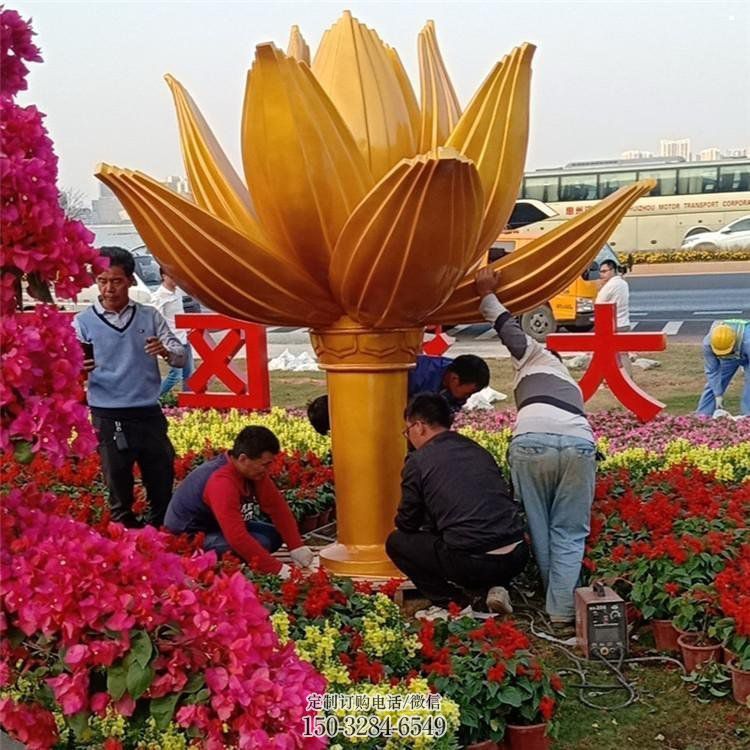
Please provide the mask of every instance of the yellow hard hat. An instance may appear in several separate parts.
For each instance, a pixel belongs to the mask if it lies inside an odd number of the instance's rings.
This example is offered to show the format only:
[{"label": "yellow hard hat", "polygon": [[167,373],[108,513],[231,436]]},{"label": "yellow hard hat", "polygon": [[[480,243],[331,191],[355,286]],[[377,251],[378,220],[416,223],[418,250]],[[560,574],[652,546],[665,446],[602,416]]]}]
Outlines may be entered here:
[{"label": "yellow hard hat", "polygon": [[721,323],[712,330],[710,342],[711,348],[716,356],[725,356],[731,353],[734,348],[736,340],[736,334],[734,329],[725,323]]}]

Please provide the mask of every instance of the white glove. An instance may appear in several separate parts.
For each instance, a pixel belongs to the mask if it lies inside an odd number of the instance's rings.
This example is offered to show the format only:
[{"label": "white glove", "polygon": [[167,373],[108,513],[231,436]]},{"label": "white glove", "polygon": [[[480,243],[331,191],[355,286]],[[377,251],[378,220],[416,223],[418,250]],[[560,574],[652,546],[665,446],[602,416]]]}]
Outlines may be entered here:
[{"label": "white glove", "polygon": [[721,408],[717,408],[714,412],[712,416],[714,418],[722,418],[727,417],[732,418],[732,415],[728,411]]},{"label": "white glove", "polygon": [[314,555],[311,549],[307,546],[303,545],[291,551],[290,556],[295,563],[302,567],[306,568],[311,566],[314,560]]},{"label": "white glove", "polygon": [[281,568],[277,575],[283,580],[287,580],[291,577],[291,573],[292,569],[288,564],[282,564]]},{"label": "white glove", "polygon": [[716,409],[718,410],[722,410],[723,408],[723,396],[717,396],[715,397]]}]

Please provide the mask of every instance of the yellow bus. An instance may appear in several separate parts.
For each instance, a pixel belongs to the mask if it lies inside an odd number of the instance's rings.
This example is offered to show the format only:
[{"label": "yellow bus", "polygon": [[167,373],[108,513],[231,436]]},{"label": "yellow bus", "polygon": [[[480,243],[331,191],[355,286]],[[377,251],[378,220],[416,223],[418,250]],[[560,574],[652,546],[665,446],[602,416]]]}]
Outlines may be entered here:
[{"label": "yellow bus", "polygon": [[636,251],[676,250],[686,238],[702,232],[715,231],[750,212],[750,159],[742,158],[700,162],[687,162],[679,156],[670,159],[659,158],[582,162],[572,163],[560,168],[539,170],[525,174],[514,216],[521,214],[516,224],[511,220],[510,228],[522,227],[521,232],[543,233],[581,213],[622,186],[644,179],[652,179],[657,183],[649,196],[639,199],[629,211],[610,239],[611,246],[620,254]]},{"label": "yellow bus", "polygon": [[[620,266],[620,260],[609,244],[605,244],[597,255],[588,270],[560,293],[543,305],[520,316],[520,324],[525,332],[537,340],[544,341],[547,335],[562,328],[571,331],[588,331],[593,328],[594,302],[599,288],[595,282],[599,277],[599,264],[606,259],[613,260]],[[489,262],[497,260],[518,249],[539,236],[539,232],[528,232],[516,230],[501,234],[491,248],[489,255]]]}]

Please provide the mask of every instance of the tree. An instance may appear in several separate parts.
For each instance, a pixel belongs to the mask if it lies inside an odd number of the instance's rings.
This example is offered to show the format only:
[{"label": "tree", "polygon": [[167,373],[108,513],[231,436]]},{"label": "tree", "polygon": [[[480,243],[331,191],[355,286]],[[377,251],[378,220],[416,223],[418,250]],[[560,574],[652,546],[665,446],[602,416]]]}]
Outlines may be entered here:
[{"label": "tree", "polygon": [[59,194],[59,202],[64,214],[68,219],[75,220],[81,220],[89,211],[86,205],[86,199],[83,192],[75,188],[67,187],[62,190]]},{"label": "tree", "polygon": [[3,229],[0,250],[0,344],[3,380],[0,389],[0,449],[14,448],[17,457],[30,460],[39,451],[59,463],[69,455],[87,453],[94,447],[94,437],[83,400],[80,378],[82,355],[68,317],[49,304],[38,304],[32,313],[21,314],[23,291],[44,302],[51,302],[50,287],[58,298],[71,298],[92,283],[92,275],[104,267],[92,244],[93,236],[80,222],[68,219],[60,206],[57,185],[57,159],[43,122],[43,116],[35,106],[21,107],[13,101],[18,92],[27,88],[27,62],[41,62],[40,50],[32,43],[33,29],[16,11],[4,9],[0,11],[0,121],[0,218]]}]

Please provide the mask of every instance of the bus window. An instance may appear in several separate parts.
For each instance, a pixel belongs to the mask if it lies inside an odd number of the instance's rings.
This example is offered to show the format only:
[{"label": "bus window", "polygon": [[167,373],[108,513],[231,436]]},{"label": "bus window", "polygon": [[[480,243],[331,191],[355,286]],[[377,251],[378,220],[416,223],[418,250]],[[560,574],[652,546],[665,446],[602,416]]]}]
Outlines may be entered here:
[{"label": "bus window", "polygon": [[719,167],[719,192],[737,192],[750,190],[750,164],[746,163]]},{"label": "bus window", "polygon": [[638,180],[652,179],[656,181],[656,185],[649,194],[650,197],[672,196],[676,194],[677,180],[677,174],[676,169],[671,169],[667,170],[638,171]]},{"label": "bus window", "polygon": [[695,195],[705,193],[716,193],[718,184],[716,167],[690,167],[678,169],[678,190],[680,195]]},{"label": "bus window", "polygon": [[599,175],[599,184],[598,197],[601,199],[606,197],[624,185],[633,184],[636,180],[636,172],[616,172],[614,173],[603,173]]},{"label": "bus window", "polygon": [[551,202],[555,202],[559,200],[559,191],[558,189],[559,177],[555,176],[549,177],[526,177],[524,183],[524,198],[540,200],[546,203]]},{"label": "bus window", "polygon": [[563,175],[560,179],[560,201],[597,200],[597,174],[585,174],[583,175]]}]

